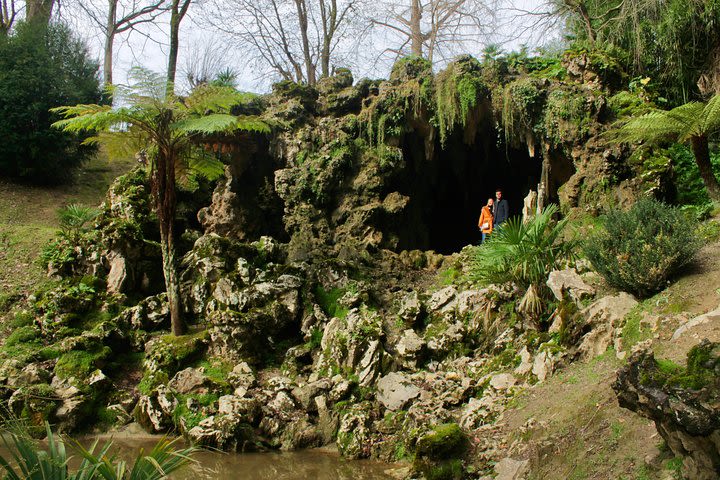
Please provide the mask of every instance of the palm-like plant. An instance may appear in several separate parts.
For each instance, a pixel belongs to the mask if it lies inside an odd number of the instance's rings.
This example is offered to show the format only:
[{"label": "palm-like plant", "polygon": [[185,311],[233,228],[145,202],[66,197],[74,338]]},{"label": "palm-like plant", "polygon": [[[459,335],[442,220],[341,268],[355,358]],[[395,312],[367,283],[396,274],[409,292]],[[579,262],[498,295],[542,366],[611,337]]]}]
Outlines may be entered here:
[{"label": "palm-like plant", "polygon": [[176,179],[190,168],[213,162],[209,155],[199,155],[201,142],[207,142],[210,136],[244,132],[268,132],[270,127],[256,116],[235,116],[230,113],[232,107],[250,100],[253,96],[239,92],[232,88],[214,85],[201,85],[187,99],[166,93],[166,82],[162,76],[137,68],[132,73],[134,84],[128,87],[117,88],[113,96],[119,106],[83,105],[60,107],[52,110],[65,118],[53,125],[69,132],[93,131],[105,133],[93,140],[104,140],[117,144],[118,139],[142,152],[147,160],[151,171],[152,196],[159,221],[164,274],[171,317],[172,332],[176,335],[183,334],[186,325],[182,322],[173,223],[176,210]]},{"label": "palm-like plant", "polygon": [[20,421],[13,421],[7,431],[2,432],[1,436],[5,449],[9,454],[9,458],[0,455],[0,468],[5,471],[4,479],[9,480],[159,480],[167,478],[170,474],[192,462],[191,455],[197,450],[193,447],[178,450],[174,449],[174,441],[163,439],[159,441],[148,455],[144,455],[142,449],[133,463],[132,468],[128,469],[127,463],[110,454],[112,443],[108,442],[98,449],[97,441],[88,450],[77,443],[73,445],[83,459],[75,471],[71,471],[68,465],[70,459],[63,440],[54,434],[46,423],[47,447],[43,448],[31,437]]},{"label": "palm-like plant", "polygon": [[709,195],[713,201],[720,202],[720,185],[712,170],[709,149],[709,138],[720,131],[720,95],[715,95],[707,103],[697,102],[690,102],[668,111],[656,110],[620,123],[618,127],[610,133],[620,141],[666,141],[689,142],[702,178]]},{"label": "palm-like plant", "polygon": [[70,204],[57,210],[62,235],[75,245],[79,243],[80,238],[85,231],[87,224],[93,220],[99,213],[97,209],[79,204]]},{"label": "palm-like plant", "polygon": [[555,221],[554,217],[558,212],[557,205],[550,205],[540,213],[525,223],[518,217],[510,219],[495,230],[484,244],[477,249],[471,276],[480,283],[501,283],[514,282],[523,289],[540,292],[550,272],[562,266],[566,262],[574,258],[574,251],[577,245],[576,240],[566,240],[562,238],[567,220]]}]

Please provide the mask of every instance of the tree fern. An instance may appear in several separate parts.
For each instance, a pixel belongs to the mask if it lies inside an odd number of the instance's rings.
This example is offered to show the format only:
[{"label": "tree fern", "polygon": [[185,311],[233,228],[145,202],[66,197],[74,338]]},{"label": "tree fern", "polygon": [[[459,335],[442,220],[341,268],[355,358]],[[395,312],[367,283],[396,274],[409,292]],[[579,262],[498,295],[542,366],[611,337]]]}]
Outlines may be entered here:
[{"label": "tree fern", "polygon": [[696,102],[690,102],[668,111],[654,110],[643,115],[619,122],[607,135],[621,142],[649,141],[654,142],[671,141],[683,143],[690,143],[701,175],[709,195],[715,202],[720,202],[720,184],[712,170],[708,146],[709,138],[720,131],[720,95],[716,95],[706,103]]},{"label": "tree fern", "polygon": [[178,180],[191,187],[198,180],[192,176],[194,169],[204,169],[196,175],[221,174],[219,163],[208,158],[209,152],[202,152],[202,143],[218,141],[217,135],[228,140],[240,132],[269,132],[270,126],[257,116],[232,116],[232,109],[255,99],[250,95],[226,86],[204,85],[197,88],[186,99],[167,94],[165,79],[156,73],[136,68],[131,73],[133,84],[116,88],[113,94],[119,106],[113,108],[94,105],[79,105],[62,107],[52,110],[64,118],[54,125],[66,131],[76,132],[87,131],[105,133],[96,137],[92,141],[100,141],[118,137],[140,147],[148,161],[151,173],[152,194],[159,220],[162,256],[173,334],[180,335],[184,330],[181,314],[173,226],[177,204],[175,191]]}]

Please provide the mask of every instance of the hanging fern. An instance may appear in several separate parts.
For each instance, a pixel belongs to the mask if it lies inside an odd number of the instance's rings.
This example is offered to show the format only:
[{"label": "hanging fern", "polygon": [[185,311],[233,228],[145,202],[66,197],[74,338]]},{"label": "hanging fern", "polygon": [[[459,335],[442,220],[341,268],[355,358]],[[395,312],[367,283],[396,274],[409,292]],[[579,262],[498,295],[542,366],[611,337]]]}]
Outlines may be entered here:
[{"label": "hanging fern", "polygon": [[479,117],[477,107],[483,98],[487,98],[489,91],[481,77],[481,65],[477,60],[469,56],[463,56],[451,64],[443,71],[438,74],[436,78],[435,101],[436,115],[440,136],[441,144],[445,144],[447,137],[455,128],[459,126],[466,130],[466,141],[471,141],[475,135]]}]

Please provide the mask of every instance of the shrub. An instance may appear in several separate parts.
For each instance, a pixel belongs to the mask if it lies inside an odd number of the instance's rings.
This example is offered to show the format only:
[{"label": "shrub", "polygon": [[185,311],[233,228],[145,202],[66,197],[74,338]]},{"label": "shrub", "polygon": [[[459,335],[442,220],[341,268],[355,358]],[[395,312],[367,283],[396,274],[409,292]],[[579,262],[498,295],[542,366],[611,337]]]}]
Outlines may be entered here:
[{"label": "shrub", "polygon": [[587,241],[584,247],[584,253],[595,269],[612,286],[645,298],[663,289],[672,275],[693,258],[700,245],[696,232],[697,222],[678,209],[652,199],[641,199],[627,212],[617,210],[609,212],[604,228]]},{"label": "shrub", "polygon": [[72,170],[94,151],[92,147],[81,144],[82,138],[51,128],[51,124],[60,118],[55,114],[50,114],[49,109],[60,105],[80,103],[96,103],[100,100],[101,94],[97,73],[98,65],[91,59],[84,43],[73,36],[67,27],[57,24],[44,26],[36,22],[31,24],[22,24],[9,36],[0,35],[0,139],[0,175],[17,177],[39,183],[56,183],[67,179]]}]

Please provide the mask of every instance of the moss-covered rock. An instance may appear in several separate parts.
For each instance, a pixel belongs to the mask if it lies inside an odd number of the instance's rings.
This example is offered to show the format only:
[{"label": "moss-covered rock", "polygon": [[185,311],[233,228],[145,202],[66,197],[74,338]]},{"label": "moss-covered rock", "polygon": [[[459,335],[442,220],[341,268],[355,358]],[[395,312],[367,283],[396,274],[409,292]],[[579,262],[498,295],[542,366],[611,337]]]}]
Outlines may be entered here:
[{"label": "moss-covered rock", "polygon": [[465,474],[462,462],[462,458],[466,453],[469,443],[467,437],[460,427],[454,423],[435,425],[426,433],[417,439],[413,464],[413,470],[429,480],[455,480],[463,478]]}]

